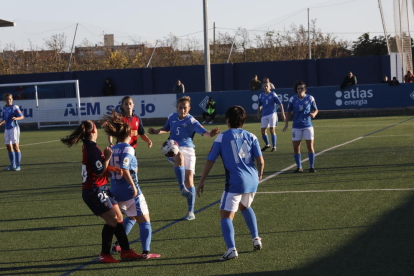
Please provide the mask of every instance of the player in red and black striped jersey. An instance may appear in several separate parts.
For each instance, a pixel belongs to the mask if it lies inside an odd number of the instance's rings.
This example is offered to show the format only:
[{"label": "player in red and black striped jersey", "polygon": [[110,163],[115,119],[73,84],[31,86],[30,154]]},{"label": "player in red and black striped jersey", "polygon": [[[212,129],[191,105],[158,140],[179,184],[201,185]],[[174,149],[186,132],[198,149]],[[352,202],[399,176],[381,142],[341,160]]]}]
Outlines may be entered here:
[{"label": "player in red and black striped jersey", "polygon": [[[121,105],[120,112],[122,116],[122,120],[130,125],[131,129],[131,139],[129,143],[135,150],[137,143],[137,139],[138,135],[148,144],[148,148],[152,148],[152,142],[146,134],[141,120],[133,111],[134,105],[133,100],[130,96],[126,96],[121,100]],[[108,141],[111,147],[113,147],[112,136],[108,136]]]},{"label": "player in red and black striped jersey", "polygon": [[143,258],[143,256],[134,252],[129,246],[129,242],[122,221],[123,217],[116,201],[106,186],[108,170],[120,171],[120,170],[109,166],[109,161],[112,155],[112,150],[108,147],[102,152],[96,144],[98,133],[95,125],[93,121],[83,121],[79,127],[71,134],[60,140],[69,147],[76,144],[81,140],[83,141],[82,154],[82,197],[84,201],[95,215],[103,218],[106,223],[103,228],[102,233],[102,250],[99,256],[99,261],[109,263],[116,263],[120,261],[114,259],[110,253],[113,236],[115,235],[119,241],[121,248],[121,259],[126,260]]}]

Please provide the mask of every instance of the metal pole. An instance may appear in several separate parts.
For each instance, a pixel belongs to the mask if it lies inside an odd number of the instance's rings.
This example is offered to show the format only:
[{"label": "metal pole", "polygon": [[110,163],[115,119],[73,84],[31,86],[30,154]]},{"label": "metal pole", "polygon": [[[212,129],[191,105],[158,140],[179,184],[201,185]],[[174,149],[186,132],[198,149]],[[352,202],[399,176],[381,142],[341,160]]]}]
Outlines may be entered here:
[{"label": "metal pole", "polygon": [[156,48],[157,46],[158,41],[157,40],[153,50],[148,62],[146,66],[147,69],[149,66],[153,56]]},{"label": "metal pole", "polygon": [[68,63],[67,71],[70,71],[70,67],[71,61],[73,50],[75,40],[78,26],[78,23],[77,23],[74,36],[71,50],[70,57]]},{"label": "metal pole", "polygon": [[308,13],[308,41],[309,55],[309,59],[313,58],[311,56],[311,49],[310,34],[310,22],[309,11],[310,9],[309,8],[307,9]]},{"label": "metal pole", "polygon": [[382,21],[385,37],[387,45],[388,56],[389,54],[390,56],[391,51],[388,38],[386,27],[384,19],[382,5],[381,0],[378,0],[379,7]]},{"label": "metal pole", "polygon": [[403,42],[402,30],[401,9],[401,5],[400,0],[398,0],[398,2],[399,8],[398,6],[399,14],[400,24],[400,28],[401,48],[400,46],[401,51],[400,55],[402,64],[402,80],[404,81],[405,77],[404,79],[405,74],[404,59]]},{"label": "metal pole", "polygon": [[229,53],[228,58],[226,62],[227,63],[229,63],[230,58],[232,53],[232,51],[235,41],[236,37],[234,37],[232,45]]},{"label": "metal pole", "polygon": [[215,45],[215,33],[216,27],[215,26],[215,22],[213,22],[213,45]]},{"label": "metal pole", "polygon": [[204,45],[205,73],[205,92],[211,92],[211,81],[210,60],[210,51],[209,46],[208,25],[208,0],[203,0],[203,9],[204,29]]}]

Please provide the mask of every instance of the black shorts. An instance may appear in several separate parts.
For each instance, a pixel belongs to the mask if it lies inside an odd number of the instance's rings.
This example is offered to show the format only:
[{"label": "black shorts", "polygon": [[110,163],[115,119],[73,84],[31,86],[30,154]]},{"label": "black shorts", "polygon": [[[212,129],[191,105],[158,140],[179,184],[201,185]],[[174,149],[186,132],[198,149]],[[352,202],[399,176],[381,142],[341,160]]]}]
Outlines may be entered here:
[{"label": "black shorts", "polygon": [[95,188],[82,190],[82,197],[84,201],[95,215],[98,216],[112,209],[114,205],[118,204],[111,193],[105,185],[97,188]]}]

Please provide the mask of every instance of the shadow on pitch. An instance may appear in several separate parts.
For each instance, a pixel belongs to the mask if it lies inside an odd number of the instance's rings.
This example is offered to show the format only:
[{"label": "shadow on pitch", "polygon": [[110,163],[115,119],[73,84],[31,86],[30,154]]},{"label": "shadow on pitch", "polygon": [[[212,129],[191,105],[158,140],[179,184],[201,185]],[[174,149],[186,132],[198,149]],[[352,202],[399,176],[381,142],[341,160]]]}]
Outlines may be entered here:
[{"label": "shadow on pitch", "polygon": [[307,275],[330,276],[334,275],[349,276],[360,276],[373,275],[377,276],[402,275],[414,275],[414,264],[413,259],[414,253],[414,241],[413,237],[414,221],[414,196],[411,196],[408,200],[396,208],[384,214],[377,224],[368,227],[365,231],[331,254],[325,256],[321,256],[318,260],[313,261],[300,268],[291,270],[241,273],[236,275],[267,275],[286,276]]}]

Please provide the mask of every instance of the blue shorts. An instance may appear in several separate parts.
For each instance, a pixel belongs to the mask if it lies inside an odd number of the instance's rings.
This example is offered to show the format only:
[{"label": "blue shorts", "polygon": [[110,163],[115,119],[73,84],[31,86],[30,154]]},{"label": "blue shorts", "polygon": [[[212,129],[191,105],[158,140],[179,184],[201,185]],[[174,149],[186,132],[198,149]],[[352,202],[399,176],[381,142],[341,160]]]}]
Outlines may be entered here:
[{"label": "blue shorts", "polygon": [[103,186],[96,188],[82,190],[82,198],[86,204],[96,216],[99,216],[113,208],[113,206],[118,204],[107,187],[104,184]]}]

